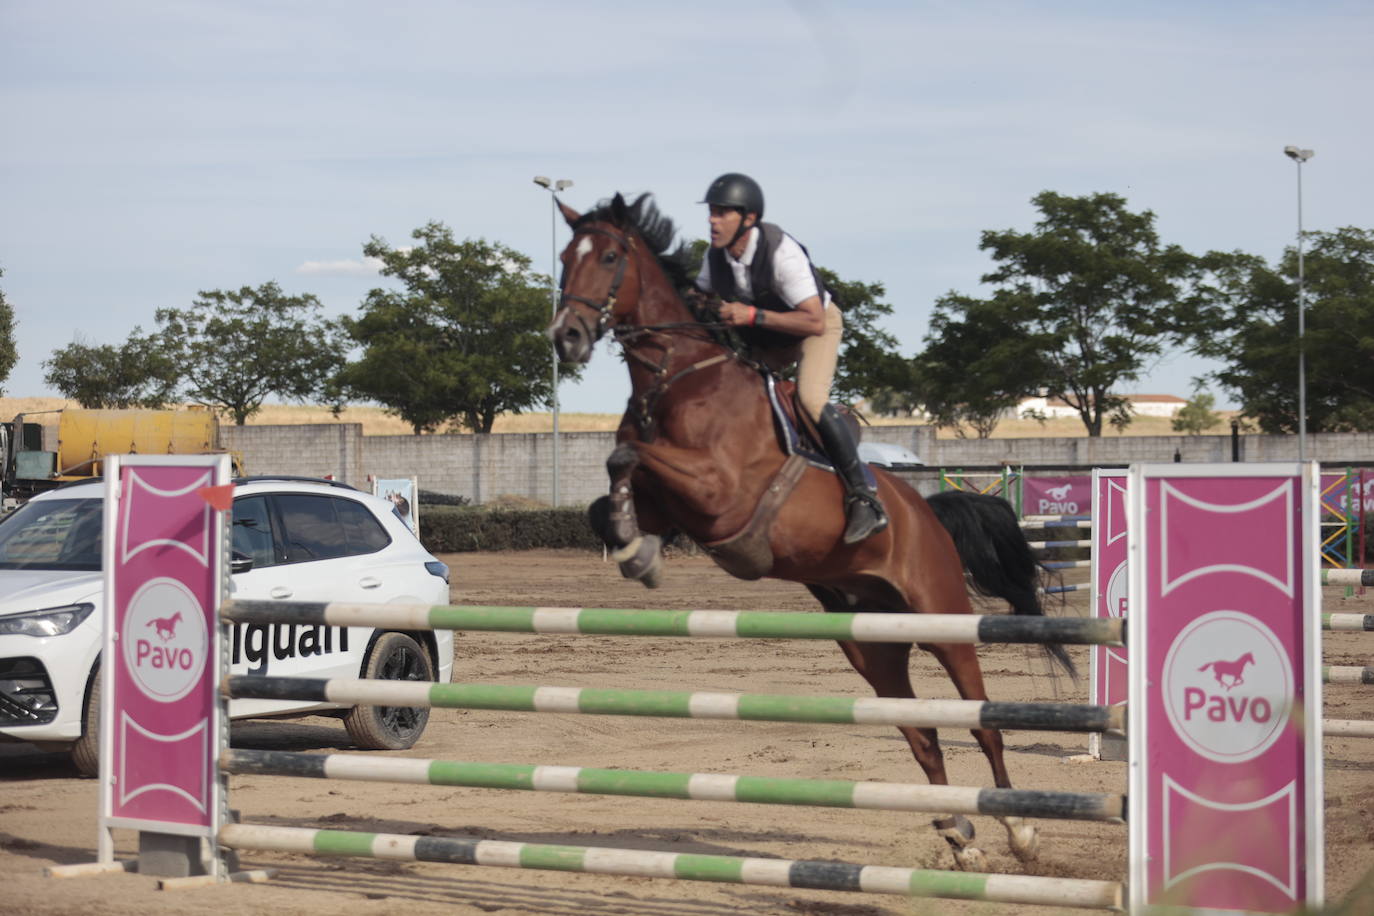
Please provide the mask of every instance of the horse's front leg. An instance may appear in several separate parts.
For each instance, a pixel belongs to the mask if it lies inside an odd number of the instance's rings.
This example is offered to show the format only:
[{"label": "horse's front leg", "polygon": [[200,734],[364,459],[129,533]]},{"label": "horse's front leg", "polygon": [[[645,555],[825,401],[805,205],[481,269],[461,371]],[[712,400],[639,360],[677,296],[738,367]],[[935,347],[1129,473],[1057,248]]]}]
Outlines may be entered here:
[{"label": "horse's front leg", "polygon": [[616,560],[623,576],[640,581],[648,588],[657,588],[661,582],[661,539],[657,534],[643,534],[635,504],[631,478],[640,461],[638,451],[632,443],[622,442],[606,461],[610,481],[610,493],[596,500],[588,510],[591,526],[611,551],[612,558]]}]

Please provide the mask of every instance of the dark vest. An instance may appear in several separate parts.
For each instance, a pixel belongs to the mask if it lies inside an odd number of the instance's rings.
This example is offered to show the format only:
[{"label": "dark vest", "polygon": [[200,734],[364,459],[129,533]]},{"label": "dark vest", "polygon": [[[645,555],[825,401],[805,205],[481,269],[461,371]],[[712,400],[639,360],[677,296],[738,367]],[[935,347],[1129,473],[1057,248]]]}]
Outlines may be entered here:
[{"label": "dark vest", "polygon": [[[783,230],[775,224],[764,222],[758,224],[759,234],[753,259],[750,265],[750,282],[753,293],[747,294],[738,288],[723,248],[711,248],[707,254],[713,291],[725,301],[743,302],[763,310],[779,312],[792,311],[774,287],[773,257],[785,234]],[[769,330],[765,328],[739,328],[738,330],[752,348],[779,349],[795,347],[801,339],[794,335]],[[826,287],[810,259],[805,246],[800,246],[807,257],[819,294],[824,302]]]}]

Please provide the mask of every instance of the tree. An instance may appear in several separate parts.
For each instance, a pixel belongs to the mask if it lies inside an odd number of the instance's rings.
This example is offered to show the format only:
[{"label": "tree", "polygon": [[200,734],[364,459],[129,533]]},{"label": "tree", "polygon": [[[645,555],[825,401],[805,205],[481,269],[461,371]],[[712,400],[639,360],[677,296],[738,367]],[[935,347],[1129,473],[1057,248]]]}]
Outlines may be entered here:
[{"label": "tree", "polygon": [[190,400],[228,413],[237,425],[243,425],[271,394],[287,400],[337,400],[331,383],[344,363],[347,346],[338,323],[324,318],[320,301],[312,295],[287,296],[274,281],[255,288],[202,291],[190,309],[160,309],[156,314],[161,345],[181,370],[185,394]]},{"label": "tree", "polygon": [[[0,289],[0,394],[4,393],[3,383],[8,379],[9,375],[17,361],[17,351],[14,335],[15,321],[13,309],[6,300],[3,291]],[[3,277],[3,269],[0,269],[0,277]]]},{"label": "tree", "polygon": [[[1190,281],[1196,270],[1196,259],[1176,246],[1162,246],[1155,231],[1153,212],[1131,213],[1123,197],[1102,193],[1073,198],[1045,190],[1032,199],[1042,216],[1031,233],[984,231],[980,246],[1000,265],[981,279],[997,288],[989,300],[974,300],[955,295],[944,300],[951,309],[971,315],[969,306],[979,302],[979,321],[993,319],[998,311],[1006,316],[998,330],[1034,343],[1038,359],[1024,367],[1024,389],[1043,387],[1076,409],[1090,436],[1101,436],[1103,419],[1114,419],[1116,426],[1129,422],[1129,403],[1115,391],[1137,378],[1149,360],[1162,354],[1165,342],[1183,339],[1181,321]],[[975,333],[978,322],[966,319],[951,326],[948,331]]]},{"label": "tree", "polygon": [[[1195,351],[1228,363],[1212,376],[1239,397],[1244,415],[1254,418],[1265,433],[1294,433],[1298,427],[1298,354],[1297,251],[1289,247],[1275,269],[1258,257],[1238,252],[1211,252],[1203,259],[1211,283],[1194,316]],[[1304,265],[1307,428],[1313,431],[1374,431],[1374,231],[1347,227],[1331,232],[1306,232]]]},{"label": "tree", "polygon": [[910,378],[909,362],[899,355],[897,339],[876,325],[883,317],[892,314],[892,305],[881,301],[887,292],[882,284],[843,280],[830,270],[818,266],[817,271],[843,313],[844,333],[833,386],[834,396],[837,400],[852,401],[906,385]]},{"label": "tree", "polygon": [[1041,354],[1052,343],[1020,332],[1031,316],[1022,314],[1028,303],[1022,296],[996,296],[986,301],[950,293],[937,301],[923,350],[913,361],[913,391],[936,426],[954,429],[962,439],[965,425],[973,428],[978,438],[988,438],[1001,418],[1018,405],[1022,398],[1038,391],[1039,379],[1049,372]]},{"label": "tree", "polygon": [[[361,316],[344,320],[348,333],[364,348],[361,358],[345,367],[339,380],[351,392],[386,405],[420,433],[451,423],[477,433],[489,433],[497,416],[551,402],[552,348],[544,333],[550,310],[548,278],[531,272],[531,259],[513,249],[481,239],[458,241],[443,223],[431,222],[411,233],[417,244],[410,248],[393,248],[375,235],[363,248],[365,255],[382,260],[381,274],[400,280],[405,291],[372,290],[361,305]],[[581,366],[560,367],[560,376],[578,378]]]},{"label": "tree", "polygon": [[43,362],[45,383],[85,408],[162,408],[173,400],[180,375],[177,365],[157,336],[145,336],[137,327],[123,345],[91,345],[76,341],[53,352],[52,356]]},{"label": "tree", "polygon": [[1221,416],[1213,411],[1215,400],[1213,395],[1199,391],[1195,393],[1177,413],[1171,421],[1172,430],[1196,436],[1221,423]]}]

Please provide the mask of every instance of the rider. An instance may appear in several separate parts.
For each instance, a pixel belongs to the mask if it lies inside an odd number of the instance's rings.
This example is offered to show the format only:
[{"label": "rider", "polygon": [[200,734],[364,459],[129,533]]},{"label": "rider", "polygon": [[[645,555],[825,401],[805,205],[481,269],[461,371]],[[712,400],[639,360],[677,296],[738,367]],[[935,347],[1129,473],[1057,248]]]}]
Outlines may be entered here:
[{"label": "rider", "polygon": [[804,247],[774,224],[763,223],[764,199],[761,186],[746,174],[726,173],[711,183],[702,202],[709,205],[710,244],[697,279],[698,287],[721,297],[721,318],[729,327],[762,328],[801,338],[797,380],[799,400],[819,431],[824,446],[847,490],[845,544],[855,544],[884,529],[889,522],[861,461],[853,434],[828,399],[843,329],[841,311],[822,283]]}]

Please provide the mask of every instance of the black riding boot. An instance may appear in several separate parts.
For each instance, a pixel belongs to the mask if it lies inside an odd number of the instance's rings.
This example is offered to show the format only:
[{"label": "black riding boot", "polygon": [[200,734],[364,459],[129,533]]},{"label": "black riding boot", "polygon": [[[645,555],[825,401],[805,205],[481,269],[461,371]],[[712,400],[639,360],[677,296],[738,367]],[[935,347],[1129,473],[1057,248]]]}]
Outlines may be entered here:
[{"label": "black riding boot", "polygon": [[856,544],[886,528],[888,521],[876,492],[857,453],[857,443],[849,428],[831,404],[825,404],[817,426],[822,438],[822,442],[846,489],[846,508],[847,524],[844,534],[844,542],[848,545]]}]

